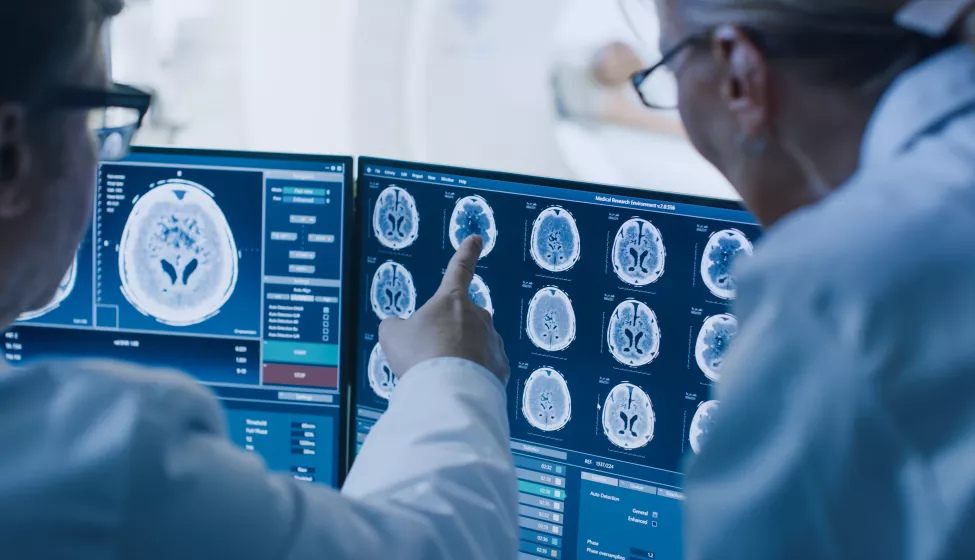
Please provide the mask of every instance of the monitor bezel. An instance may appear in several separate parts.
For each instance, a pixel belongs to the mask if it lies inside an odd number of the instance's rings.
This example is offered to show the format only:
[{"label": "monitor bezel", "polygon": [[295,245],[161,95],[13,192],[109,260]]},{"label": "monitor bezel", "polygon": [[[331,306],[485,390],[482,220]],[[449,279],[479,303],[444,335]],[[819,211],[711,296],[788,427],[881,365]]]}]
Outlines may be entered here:
[{"label": "monitor bezel", "polygon": [[[359,187],[367,177],[363,170],[369,166],[396,167],[408,170],[507,182],[634,198],[728,210],[748,211],[739,201],[677,194],[597,183],[591,183],[503,172],[364,156],[359,156],[357,162],[355,216],[355,232],[351,239],[354,255],[361,255],[364,243],[362,237],[367,213],[361,205],[367,198],[359,196]],[[346,451],[348,469],[351,469],[355,456],[354,452],[357,435],[354,430],[357,401],[359,367],[357,351],[352,364],[353,375],[344,377],[349,386],[346,391],[349,396],[349,447]],[[362,279],[359,258],[355,262],[354,287],[343,292],[355,300],[354,329],[353,337],[358,345],[360,317],[358,299]]]},{"label": "monitor bezel", "polygon": [[343,186],[344,202],[342,211],[344,217],[341,272],[342,278],[340,310],[341,309],[339,377],[339,436],[336,461],[337,488],[342,488],[348,471],[350,443],[352,397],[347,391],[349,372],[355,376],[355,334],[357,326],[355,299],[347,296],[347,288],[356,284],[357,261],[352,243],[357,228],[354,171],[355,160],[353,156],[223,150],[145,146],[133,146],[131,154],[200,157],[233,158],[260,160],[295,161],[343,164]]}]

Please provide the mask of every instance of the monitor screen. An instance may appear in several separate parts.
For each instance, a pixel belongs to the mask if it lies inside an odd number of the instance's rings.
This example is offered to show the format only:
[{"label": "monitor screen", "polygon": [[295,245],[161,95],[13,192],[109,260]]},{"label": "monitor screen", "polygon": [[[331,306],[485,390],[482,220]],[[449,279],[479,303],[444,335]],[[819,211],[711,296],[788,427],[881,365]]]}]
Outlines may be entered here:
[{"label": "monitor screen", "polygon": [[337,486],[343,471],[345,444],[342,408],[342,294],[344,245],[352,220],[352,162],[351,158],[147,149],[137,151],[121,162],[100,164],[91,230],[53,300],[47,307],[25,315],[5,337],[5,357],[13,365],[25,365],[37,360],[87,358],[122,360],[145,366],[179,369],[211,388],[226,411],[230,438],[244,449],[261,454],[272,470],[289,473],[301,480]]},{"label": "monitor screen", "polygon": [[356,328],[355,451],[361,446],[395,390],[395,382],[376,337],[380,320],[389,315],[408,316],[435,292],[455,247],[470,233],[480,233],[486,242],[470,293],[473,300],[493,313],[497,330],[503,338],[513,371],[508,389],[508,411],[520,494],[521,558],[604,558],[681,560],[682,463],[699,450],[718,415],[719,404],[710,397],[721,376],[722,357],[738,326],[730,308],[737,292],[730,268],[737,257],[750,252],[761,231],[752,216],[735,203],[383,160],[359,160],[358,234],[358,324]]}]

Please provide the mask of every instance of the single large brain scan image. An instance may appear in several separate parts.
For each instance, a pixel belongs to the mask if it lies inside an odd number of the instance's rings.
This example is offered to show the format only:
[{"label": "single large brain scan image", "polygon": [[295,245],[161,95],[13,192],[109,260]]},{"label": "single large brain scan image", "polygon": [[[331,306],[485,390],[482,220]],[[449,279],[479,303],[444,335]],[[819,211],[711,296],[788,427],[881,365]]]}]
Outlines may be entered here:
[{"label": "single large brain scan image", "polygon": [[469,290],[469,296],[474,303],[480,307],[486,310],[493,315],[494,311],[490,290],[482,278],[478,275],[474,275]]},{"label": "single large brain scan image", "polygon": [[556,273],[571,270],[579,260],[581,255],[581,238],[575,219],[568,211],[560,207],[556,206],[544,210],[535,220],[532,232],[530,250],[533,259],[539,267],[547,271]]},{"label": "single large brain scan image", "polygon": [[57,309],[67,298],[72,292],[74,288],[77,276],[77,255],[70,267],[59,283],[55,294],[51,301],[40,309],[35,310],[22,314],[19,318],[20,321],[29,321],[43,316]]},{"label": "single large brain scan image", "polygon": [[480,235],[484,242],[481,258],[487,257],[494,249],[498,234],[493,210],[488,204],[484,198],[474,195],[462,199],[457,202],[451,217],[449,232],[450,241],[456,251],[466,238],[473,235]]},{"label": "single large brain scan image", "polygon": [[230,225],[211,192],[197,183],[180,179],[170,179],[156,184],[151,190],[136,200],[123,232],[119,248],[119,265],[123,295],[140,312],[170,326],[183,327],[200,323],[215,316],[231,297],[236,287],[239,268],[239,255]]},{"label": "single large brain scan image", "polygon": [[655,313],[645,304],[636,300],[627,300],[620,304],[616,309],[610,319],[607,333],[608,347],[615,359],[624,365],[632,367],[644,366],[652,362],[659,354],[661,334]]},{"label": "single large brain scan image", "polygon": [[396,376],[390,367],[385,354],[380,344],[378,342],[371,352],[368,364],[368,379],[370,386],[377,396],[385,400],[389,400],[396,386],[397,382]]},{"label": "single large brain scan image", "polygon": [[553,287],[547,287],[537,292],[529,304],[527,320],[527,334],[534,345],[543,350],[554,352],[565,350],[574,340],[576,336],[576,320],[572,303],[567,294],[559,288]]},{"label": "single large brain scan image", "polygon": [[720,298],[728,300],[736,298],[737,293],[736,279],[733,274],[734,262],[742,255],[751,255],[753,251],[753,245],[741,231],[734,229],[729,229],[714,233],[710,238],[705,248],[701,266],[702,276],[705,284],[714,295]]},{"label": "single large brain scan image", "polygon": [[666,250],[659,231],[650,221],[640,218],[633,218],[622,225],[616,236],[612,253],[613,264],[615,272],[622,281],[633,286],[642,287],[656,282],[664,273]]},{"label": "single large brain scan image", "polygon": [[696,360],[698,365],[707,378],[715,382],[720,380],[721,369],[725,355],[738,330],[738,320],[730,314],[722,314],[707,318],[698,336],[695,350]]},{"label": "single large brain scan image", "polygon": [[613,388],[604,403],[602,421],[604,433],[609,440],[618,447],[629,450],[641,448],[647,445],[654,437],[655,417],[650,398],[644,390],[630,383],[623,383]]},{"label": "single large brain scan image", "polygon": [[524,416],[532,426],[540,430],[548,432],[558,431],[565,427],[571,418],[571,399],[567,384],[562,374],[552,368],[541,368],[532,373],[525,384],[522,402],[522,412]]},{"label": "single large brain scan image", "polygon": [[689,442],[692,449],[695,454],[699,454],[706,443],[707,439],[717,420],[719,415],[720,404],[719,401],[714,400],[700,404],[692,420],[689,432]]},{"label": "single large brain scan image", "polygon": [[389,249],[402,250],[412,245],[418,237],[420,220],[415,200],[407,191],[397,186],[393,185],[382,191],[377,200],[373,218],[373,230],[380,243]]},{"label": "single large brain scan image", "polygon": [[387,261],[378,268],[373,279],[371,293],[371,304],[374,311],[381,320],[392,317],[407,319],[415,312],[416,306],[417,294],[412,274],[400,264],[392,261]]}]

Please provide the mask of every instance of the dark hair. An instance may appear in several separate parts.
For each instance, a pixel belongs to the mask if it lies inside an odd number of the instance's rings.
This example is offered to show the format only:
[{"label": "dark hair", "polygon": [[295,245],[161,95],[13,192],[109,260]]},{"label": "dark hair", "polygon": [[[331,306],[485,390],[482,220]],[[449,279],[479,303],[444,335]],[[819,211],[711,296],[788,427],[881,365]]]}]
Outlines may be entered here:
[{"label": "dark hair", "polygon": [[90,55],[90,49],[105,20],[119,13],[125,0],[0,0],[0,100],[29,102],[45,94],[54,87],[65,84],[70,73],[84,56]]}]

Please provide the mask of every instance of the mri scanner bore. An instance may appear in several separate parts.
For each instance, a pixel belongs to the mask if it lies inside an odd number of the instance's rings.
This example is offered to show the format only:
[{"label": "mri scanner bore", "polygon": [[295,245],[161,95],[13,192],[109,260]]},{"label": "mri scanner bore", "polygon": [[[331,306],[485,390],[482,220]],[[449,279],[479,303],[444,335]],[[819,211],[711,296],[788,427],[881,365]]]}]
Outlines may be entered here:
[{"label": "mri scanner bore", "polygon": [[551,432],[563,429],[571,419],[571,398],[566,380],[561,373],[552,368],[544,367],[533,372],[526,381],[524,388],[522,402],[522,413],[527,421],[534,427],[542,431]]},{"label": "mri scanner bore", "polygon": [[696,360],[698,365],[707,378],[715,382],[720,381],[720,374],[723,363],[724,357],[738,331],[738,320],[730,314],[722,314],[707,318],[698,336],[695,351]]},{"label": "mri scanner bore", "polygon": [[544,288],[536,293],[529,305],[527,316],[527,333],[533,344],[540,349],[551,352],[556,352],[564,350],[569,347],[576,337],[576,318],[571,300],[563,290],[553,286]]},{"label": "mri scanner bore", "polygon": [[733,269],[734,263],[741,255],[751,255],[754,247],[745,234],[736,229],[728,229],[712,234],[705,248],[701,266],[702,277],[705,284],[714,295],[722,299],[731,300],[735,298],[737,294],[736,280]]},{"label": "mri scanner bore", "polygon": [[615,359],[624,365],[632,367],[644,366],[652,362],[659,353],[661,337],[660,330],[655,313],[645,304],[639,301],[631,299],[623,302],[615,310],[610,320],[607,332],[608,348]]},{"label": "mri scanner bore", "polygon": [[401,265],[393,261],[387,261],[378,268],[373,278],[370,294],[372,309],[381,320],[391,317],[408,318],[415,312],[416,306],[417,294],[412,274]]},{"label": "mri scanner bore", "polygon": [[580,258],[581,254],[581,237],[575,220],[570,212],[558,206],[553,206],[543,211],[534,222],[531,239],[531,255],[536,264],[544,270],[555,273],[568,271],[573,268]]},{"label": "mri scanner bore", "polygon": [[612,389],[606,399],[603,407],[602,422],[604,433],[612,444],[623,449],[630,450],[641,448],[647,445],[654,438],[655,417],[650,398],[644,390],[633,384],[624,382]]},{"label": "mri scanner bore", "polygon": [[451,216],[449,235],[451,243],[456,251],[465,239],[472,235],[480,235],[483,240],[482,259],[488,256],[493,250],[497,241],[498,232],[493,209],[489,205],[483,197],[475,195],[463,198],[457,202]]},{"label": "mri scanner bore", "polygon": [[169,179],[158,183],[144,195],[135,199],[133,207],[124,228],[119,247],[119,269],[123,294],[130,304],[143,314],[169,326],[182,327],[198,324],[218,314],[235,290],[239,270],[238,253],[233,233],[224,214],[214,199],[214,194],[200,184],[180,179]]},{"label": "mri scanner bore", "polygon": [[641,218],[633,218],[624,223],[617,233],[612,252],[613,267],[618,277],[624,282],[632,286],[641,287],[655,283],[664,273],[666,250],[659,230],[648,220]]},{"label": "mri scanner bore", "polygon": [[58,308],[67,298],[73,291],[77,277],[78,259],[77,254],[69,269],[64,276],[58,286],[55,295],[49,303],[42,308],[22,314],[18,320],[23,321],[28,321],[36,319],[48,314]]},{"label": "mri scanner bore", "polygon": [[494,316],[494,309],[490,291],[484,280],[480,276],[475,274],[472,280],[469,290],[469,296],[474,303],[487,311]]},{"label": "mri scanner bore", "polygon": [[417,210],[415,199],[406,190],[395,185],[391,185],[380,194],[377,200],[373,218],[373,229],[376,237],[383,246],[393,250],[401,250],[411,246],[419,236],[419,229],[420,217]]},{"label": "mri scanner bore", "polygon": [[692,420],[689,432],[689,443],[694,453],[699,455],[710,433],[718,419],[720,406],[720,401],[713,400],[700,404]]},{"label": "mri scanner bore", "polygon": [[371,352],[368,364],[368,378],[370,386],[377,396],[385,400],[390,399],[397,383],[396,377],[389,365],[385,354],[380,344],[378,342]]}]

